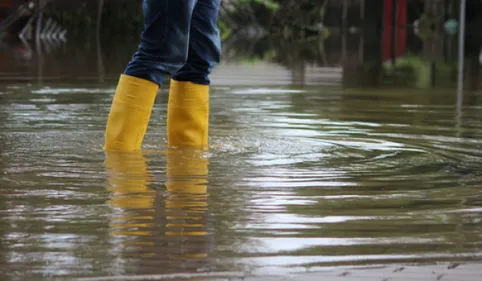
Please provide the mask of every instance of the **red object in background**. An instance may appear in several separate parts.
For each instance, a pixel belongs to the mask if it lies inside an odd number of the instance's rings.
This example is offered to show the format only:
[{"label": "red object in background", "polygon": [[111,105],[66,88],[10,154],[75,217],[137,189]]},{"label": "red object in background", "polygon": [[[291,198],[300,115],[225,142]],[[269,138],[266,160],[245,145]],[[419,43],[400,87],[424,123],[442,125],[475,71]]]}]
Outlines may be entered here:
[{"label": "red object in background", "polygon": [[[404,55],[406,48],[407,31],[405,27],[404,27],[407,23],[407,0],[384,0],[384,23],[383,46],[383,61],[390,60],[392,59],[392,36],[394,35],[395,52],[394,56],[397,58]],[[396,9],[395,16],[396,14],[395,20],[393,16],[393,9]],[[393,30],[393,21],[396,20],[395,25],[395,30]]]}]

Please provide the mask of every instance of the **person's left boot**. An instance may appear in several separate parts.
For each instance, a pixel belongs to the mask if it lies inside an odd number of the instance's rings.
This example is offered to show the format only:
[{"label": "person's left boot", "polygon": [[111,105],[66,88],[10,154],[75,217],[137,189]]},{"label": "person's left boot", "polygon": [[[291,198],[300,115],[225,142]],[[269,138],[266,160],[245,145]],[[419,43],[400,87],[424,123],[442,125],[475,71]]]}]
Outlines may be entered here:
[{"label": "person's left boot", "polygon": [[130,152],[140,150],[148,125],[155,100],[159,87],[156,83],[139,78],[123,74],[120,78],[113,100],[107,122],[105,134],[105,141],[104,150],[111,151]]},{"label": "person's left boot", "polygon": [[184,147],[192,147],[203,148],[208,146],[209,110],[209,86],[197,84],[190,82],[171,80],[167,113],[167,137],[169,146]]}]

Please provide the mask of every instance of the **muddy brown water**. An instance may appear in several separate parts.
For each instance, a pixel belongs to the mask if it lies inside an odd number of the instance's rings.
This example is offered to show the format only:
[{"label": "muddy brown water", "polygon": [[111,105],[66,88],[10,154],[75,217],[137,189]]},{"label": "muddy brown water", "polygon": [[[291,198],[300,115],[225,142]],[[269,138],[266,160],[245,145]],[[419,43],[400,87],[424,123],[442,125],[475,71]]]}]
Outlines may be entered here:
[{"label": "muddy brown water", "polygon": [[102,149],[104,125],[116,83],[112,82],[67,84],[46,81],[43,85],[20,83],[2,83],[0,94],[0,280],[49,280],[61,278],[146,274],[201,273],[227,271],[258,273],[277,272],[300,272],[328,266],[367,265],[445,261],[480,261],[482,257],[482,92],[474,92],[457,111],[455,90],[389,89],[344,89],[335,86],[241,85],[213,85],[211,105],[210,150],[205,152],[167,148],[165,130],[166,89],[159,94],[142,152],[128,154],[104,153]]}]

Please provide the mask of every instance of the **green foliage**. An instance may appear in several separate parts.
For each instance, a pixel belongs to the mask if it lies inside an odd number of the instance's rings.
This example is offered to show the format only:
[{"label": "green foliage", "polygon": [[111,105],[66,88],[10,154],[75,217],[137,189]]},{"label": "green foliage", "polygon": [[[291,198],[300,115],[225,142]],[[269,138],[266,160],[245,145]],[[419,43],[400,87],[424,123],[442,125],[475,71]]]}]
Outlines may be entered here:
[{"label": "green foliage", "polygon": [[[294,39],[316,36],[322,31],[326,37],[327,30],[318,28],[323,20],[323,11],[326,1],[290,0],[230,0],[223,3],[223,8],[220,14],[219,25],[223,39],[228,37],[247,26],[255,26],[266,31],[271,34],[283,34]],[[69,30],[69,36],[81,38],[94,33],[97,27],[99,0],[82,0],[73,5],[67,5],[63,2],[55,1],[48,4],[46,10],[47,15]],[[143,27],[142,1],[124,0],[104,0],[102,10],[101,33],[106,36],[122,34],[138,36]]]},{"label": "green foliage", "polygon": [[[384,70],[385,80],[397,85],[424,88],[431,87],[432,77],[439,81],[437,84],[441,86],[449,86],[453,82],[452,75],[457,67],[456,62],[441,62],[443,61],[432,62],[427,60],[422,57],[414,55],[408,55],[398,60],[395,65],[388,63],[384,65]],[[431,72],[435,70],[435,74]],[[434,68],[431,67],[433,63]]]},{"label": "green foliage", "polygon": [[233,31],[227,24],[222,21],[221,20],[218,24],[218,26],[220,30],[221,35],[221,39],[224,40],[230,37]]},{"label": "green foliage", "polygon": [[[45,12],[46,16],[52,18],[68,30],[69,34],[69,38],[84,38],[90,34],[94,34],[96,30],[98,21],[99,4],[98,0],[81,1],[76,5],[66,6],[59,2],[53,2],[46,6]],[[143,17],[141,7],[141,2],[137,1],[120,0],[114,1],[105,0],[102,8],[101,23],[101,34],[106,37],[122,35],[127,36],[138,35],[142,29]]]},{"label": "green foliage", "polygon": [[257,4],[263,5],[267,8],[272,11],[276,11],[277,10],[280,8],[280,4],[275,1],[271,0],[238,0],[239,3],[242,3],[250,5]]}]

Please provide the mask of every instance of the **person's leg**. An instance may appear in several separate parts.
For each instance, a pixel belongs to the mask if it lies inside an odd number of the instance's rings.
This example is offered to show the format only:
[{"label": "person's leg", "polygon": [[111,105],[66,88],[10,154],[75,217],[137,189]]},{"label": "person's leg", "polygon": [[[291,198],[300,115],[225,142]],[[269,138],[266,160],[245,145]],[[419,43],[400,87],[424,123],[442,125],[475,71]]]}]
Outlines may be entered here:
[{"label": "person's leg", "polygon": [[192,16],[188,58],[186,64],[172,76],[168,105],[167,129],[168,135],[168,144],[172,146],[189,146],[204,147],[208,145],[209,98],[209,89],[210,81],[209,76],[213,69],[220,62],[221,48],[221,43],[219,31],[217,24],[218,16],[221,0],[198,0]]},{"label": "person's leg", "polygon": [[124,74],[148,80],[153,82],[159,85],[163,85],[163,78],[167,75],[172,75],[178,71],[185,63],[188,57],[189,37],[191,23],[191,19],[196,0],[143,0],[144,26],[144,30],[141,36],[141,42],[138,49],[124,72]]},{"label": "person's leg", "polygon": [[144,27],[139,47],[120,78],[107,121],[104,150],[133,151],[140,149],[147,127],[158,90],[163,81],[165,75],[172,75],[184,65],[187,59],[189,42],[189,32],[191,24],[191,18],[196,0],[143,0]]},{"label": "person's leg", "polygon": [[209,76],[213,68],[220,62],[221,46],[220,34],[217,25],[218,16],[221,0],[198,0],[192,15],[191,27],[188,56],[186,64],[173,75],[173,79],[177,81],[185,81],[203,85],[209,85],[210,81]]}]

